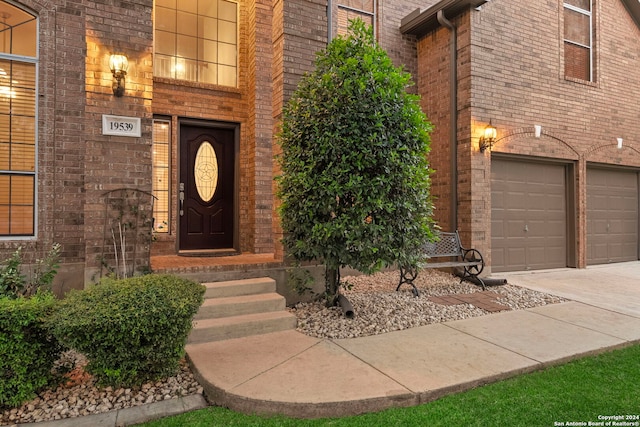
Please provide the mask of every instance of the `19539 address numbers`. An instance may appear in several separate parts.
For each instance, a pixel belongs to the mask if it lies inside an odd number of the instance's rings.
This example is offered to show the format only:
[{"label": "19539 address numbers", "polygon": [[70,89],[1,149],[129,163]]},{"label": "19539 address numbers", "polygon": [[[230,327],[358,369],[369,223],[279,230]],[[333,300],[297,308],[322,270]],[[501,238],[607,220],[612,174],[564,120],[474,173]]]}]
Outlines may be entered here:
[{"label": "19539 address numbers", "polygon": [[102,115],[102,135],[110,135],[134,137],[141,137],[141,118],[109,115]]}]

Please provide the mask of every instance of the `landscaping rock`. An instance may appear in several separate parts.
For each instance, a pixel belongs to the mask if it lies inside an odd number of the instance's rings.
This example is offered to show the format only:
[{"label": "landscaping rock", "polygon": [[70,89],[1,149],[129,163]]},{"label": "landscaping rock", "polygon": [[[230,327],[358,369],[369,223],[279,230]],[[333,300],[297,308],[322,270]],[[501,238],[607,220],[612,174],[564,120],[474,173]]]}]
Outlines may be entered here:
[{"label": "landscaping rock", "polygon": [[73,351],[67,351],[63,355],[57,364],[75,367],[64,377],[68,379],[55,389],[44,390],[33,400],[25,403],[19,408],[7,409],[0,413],[0,425],[12,425],[24,423],[55,420],[106,412],[163,400],[171,399],[203,392],[193,375],[184,359],[180,364],[179,372],[175,375],[161,381],[157,381],[144,384],[139,389],[119,388],[115,389],[111,387],[99,388],[94,378],[85,372],[82,367],[86,365],[86,357]]},{"label": "landscaping rock", "polygon": [[[395,291],[399,281],[399,273],[395,271],[382,272],[372,275],[351,276],[341,279],[346,285],[342,292],[349,300],[354,307],[355,317],[351,319],[344,317],[340,307],[325,308],[324,301],[300,303],[289,310],[298,318],[297,330],[307,335],[320,338],[336,339],[351,338],[373,335],[436,323],[458,320],[490,314],[490,311],[468,304],[445,305],[432,302],[429,297],[465,294],[482,292],[481,288],[468,282],[460,283],[460,278],[435,270],[422,270],[414,282],[420,293],[420,297],[414,297],[410,285],[403,285],[399,291]],[[512,310],[516,310],[563,302],[563,298],[507,284],[488,288],[488,293],[495,293],[497,303]]]}]

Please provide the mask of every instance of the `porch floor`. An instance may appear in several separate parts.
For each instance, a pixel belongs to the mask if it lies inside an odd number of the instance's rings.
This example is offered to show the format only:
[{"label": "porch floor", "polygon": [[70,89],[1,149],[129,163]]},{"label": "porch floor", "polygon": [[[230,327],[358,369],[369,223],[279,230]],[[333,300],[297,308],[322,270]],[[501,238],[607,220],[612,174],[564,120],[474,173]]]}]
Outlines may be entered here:
[{"label": "porch floor", "polygon": [[151,269],[155,272],[192,272],[205,270],[212,271],[220,271],[242,269],[246,268],[255,269],[270,268],[277,267],[282,265],[282,261],[275,258],[273,253],[260,254],[244,253],[239,255],[229,256],[191,256],[167,255],[151,256]]}]

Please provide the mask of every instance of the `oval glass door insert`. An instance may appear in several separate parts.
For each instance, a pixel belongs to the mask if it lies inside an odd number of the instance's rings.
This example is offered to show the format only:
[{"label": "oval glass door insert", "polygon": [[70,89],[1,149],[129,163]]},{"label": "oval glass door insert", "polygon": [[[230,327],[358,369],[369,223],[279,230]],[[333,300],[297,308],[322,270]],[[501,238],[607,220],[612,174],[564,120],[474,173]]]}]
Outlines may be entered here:
[{"label": "oval glass door insert", "polygon": [[196,187],[199,195],[204,202],[208,202],[212,199],[217,187],[218,181],[218,161],[214,150],[211,144],[207,140],[200,145],[195,157],[194,174]]}]

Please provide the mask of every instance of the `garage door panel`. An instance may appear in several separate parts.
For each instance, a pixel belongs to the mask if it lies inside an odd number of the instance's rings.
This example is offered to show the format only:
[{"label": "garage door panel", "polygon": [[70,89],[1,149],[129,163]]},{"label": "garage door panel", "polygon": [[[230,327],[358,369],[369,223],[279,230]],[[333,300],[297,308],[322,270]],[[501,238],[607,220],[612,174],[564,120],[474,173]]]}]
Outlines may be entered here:
[{"label": "garage door panel", "polygon": [[633,252],[633,250],[636,250],[637,252],[637,242],[633,241],[635,242],[623,242],[622,245],[622,252],[625,254]]},{"label": "garage door panel", "polygon": [[601,243],[597,243],[589,246],[588,255],[589,259],[608,259],[608,245]]},{"label": "garage door panel", "polygon": [[554,268],[558,266],[566,266],[566,207],[565,166],[557,164],[548,164],[510,160],[493,159],[491,180],[492,188],[492,271],[513,271],[529,269]]},{"label": "garage door panel", "polygon": [[505,250],[506,255],[505,260],[506,265],[513,266],[515,271],[520,270],[524,270],[526,267],[526,251],[522,248],[510,248]]},{"label": "garage door panel", "polygon": [[506,220],[506,226],[507,233],[505,237],[510,238],[519,237],[523,237],[526,223],[524,221],[516,220]]},{"label": "garage door panel", "polygon": [[566,229],[566,221],[554,220],[546,222],[545,227],[547,231],[545,235],[556,237],[555,240],[562,243],[563,249],[565,246],[566,237],[565,239]]},{"label": "garage door panel", "polygon": [[505,252],[504,248],[492,248],[491,254],[492,262],[494,262],[502,266],[505,262]]},{"label": "garage door panel", "polygon": [[492,221],[491,226],[493,236],[494,235],[502,239],[505,235],[503,228],[503,224],[502,222],[498,222]]},{"label": "garage door panel", "polygon": [[622,170],[587,167],[587,263],[592,265],[605,263],[638,260],[638,172]]},{"label": "garage door panel", "polygon": [[605,219],[592,219],[591,222],[591,230],[592,234],[605,234],[607,233],[608,221]]},{"label": "garage door panel", "polygon": [[545,267],[540,267],[545,264],[546,257],[545,256],[545,248],[535,247],[529,247],[527,255],[527,262],[526,267],[529,269],[539,269]]},{"label": "garage door panel", "polygon": [[550,250],[545,247],[537,247],[535,248],[531,248],[527,256],[527,267],[534,270],[539,269],[557,268],[566,267],[566,262],[562,261],[565,253],[565,250],[560,249]]},{"label": "garage door panel", "polygon": [[492,199],[492,205],[493,205],[495,209],[503,209],[504,207],[504,197],[502,192],[496,194],[496,199],[494,202]]}]

